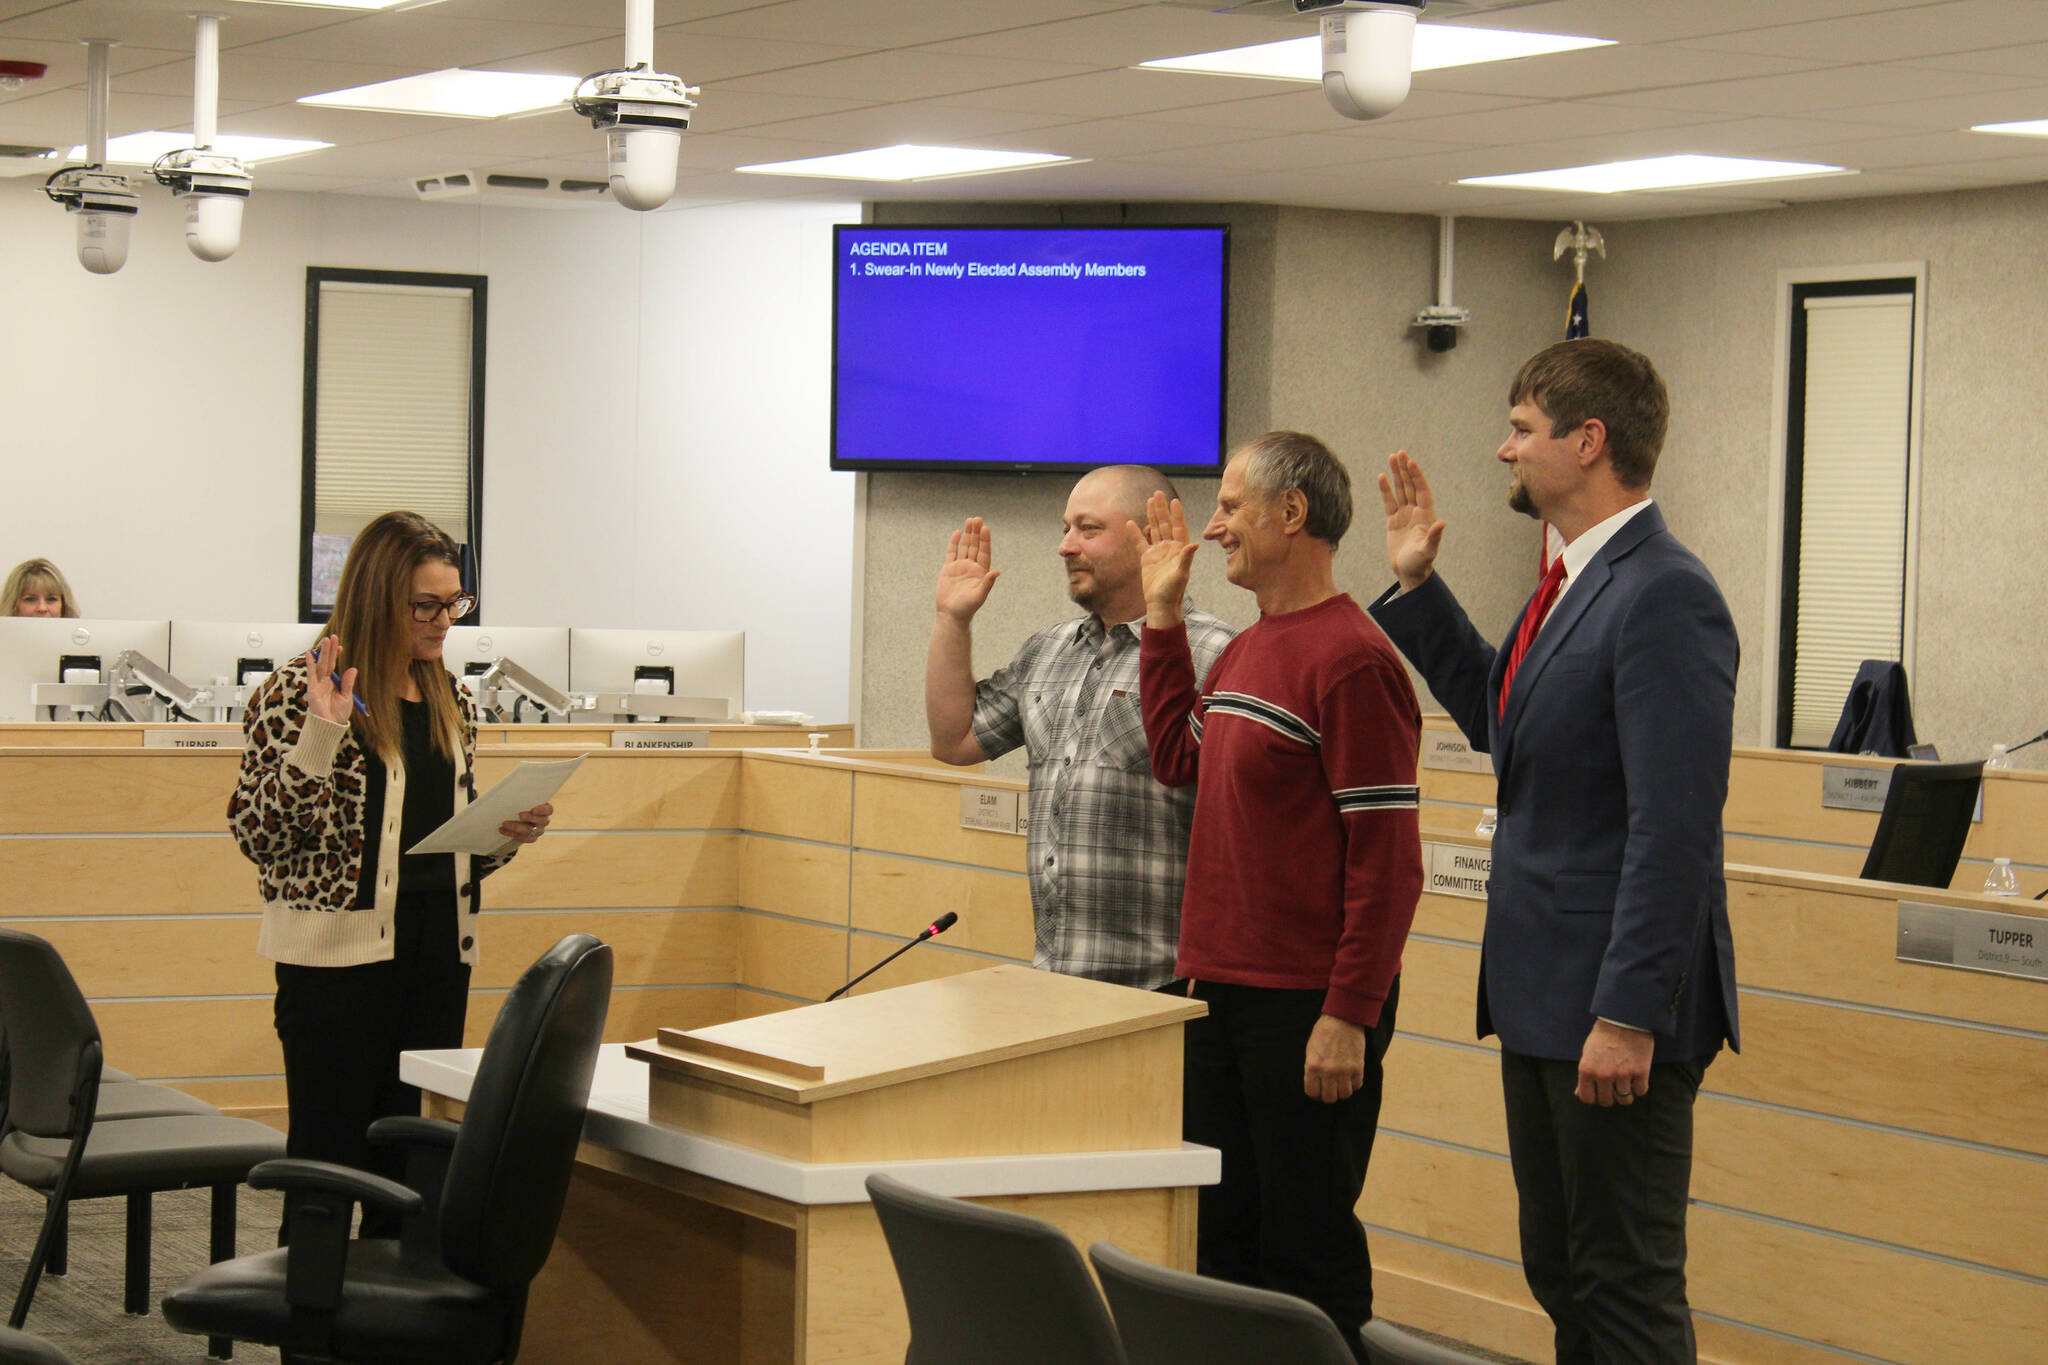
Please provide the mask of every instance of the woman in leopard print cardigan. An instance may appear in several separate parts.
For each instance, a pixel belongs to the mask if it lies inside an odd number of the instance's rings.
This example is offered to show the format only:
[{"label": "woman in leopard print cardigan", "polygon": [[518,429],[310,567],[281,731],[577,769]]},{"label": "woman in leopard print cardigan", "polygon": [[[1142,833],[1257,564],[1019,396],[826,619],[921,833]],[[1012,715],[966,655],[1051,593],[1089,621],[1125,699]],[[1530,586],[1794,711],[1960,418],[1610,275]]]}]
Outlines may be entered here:
[{"label": "woman in leopard print cardigan", "polygon": [[[446,631],[475,605],[462,590],[456,544],[431,523],[411,513],[389,513],[373,521],[356,539],[345,564],[333,614],[314,653],[280,667],[249,698],[242,770],[228,810],[231,832],[258,869],[265,906],[257,951],[277,962],[276,1026],[283,1049],[289,1108],[288,1155],[327,1160],[400,1178],[398,1154],[370,1147],[365,1130],[379,1116],[418,1112],[418,1092],[398,1080],[401,1051],[462,1046],[470,971],[476,955],[479,881],[545,830],[553,808],[542,805],[501,826],[505,850],[490,857],[404,854],[474,795],[475,704],[441,663]],[[395,1235],[395,1222],[365,1209],[364,1235]]]}]

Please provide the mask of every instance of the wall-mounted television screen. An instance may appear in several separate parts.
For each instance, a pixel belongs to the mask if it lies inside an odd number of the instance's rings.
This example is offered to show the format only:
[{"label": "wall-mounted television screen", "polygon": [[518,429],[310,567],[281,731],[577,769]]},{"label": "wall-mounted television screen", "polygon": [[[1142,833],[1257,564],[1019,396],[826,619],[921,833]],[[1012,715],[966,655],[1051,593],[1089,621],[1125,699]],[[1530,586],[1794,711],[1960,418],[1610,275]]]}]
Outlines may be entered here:
[{"label": "wall-mounted television screen", "polygon": [[1217,473],[1223,451],[1228,230],[1222,226],[1037,228],[842,226],[836,231],[832,469],[1013,473],[1085,470],[1104,463],[1142,463],[1180,474]]}]

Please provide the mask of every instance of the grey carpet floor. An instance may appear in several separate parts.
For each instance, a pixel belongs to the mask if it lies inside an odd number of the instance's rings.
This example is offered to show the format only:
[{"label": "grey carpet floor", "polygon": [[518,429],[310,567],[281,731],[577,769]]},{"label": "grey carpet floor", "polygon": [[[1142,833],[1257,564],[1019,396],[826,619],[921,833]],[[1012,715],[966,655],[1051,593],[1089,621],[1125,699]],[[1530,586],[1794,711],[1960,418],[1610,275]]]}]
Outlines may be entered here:
[{"label": "grey carpet floor", "polygon": [[[42,1279],[23,1326],[67,1352],[78,1365],[200,1365],[205,1360],[206,1340],[177,1333],[160,1316],[161,1297],[207,1264],[209,1193],[204,1189],[168,1192],[155,1196],[150,1314],[133,1318],[122,1311],[125,1200],[111,1197],[72,1204],[69,1274]],[[0,1305],[11,1306],[44,1215],[42,1198],[10,1181],[0,1181]],[[238,1249],[245,1254],[274,1248],[282,1197],[243,1188],[238,1201]],[[253,1365],[276,1365],[278,1354],[269,1348],[238,1345],[233,1359]]]}]

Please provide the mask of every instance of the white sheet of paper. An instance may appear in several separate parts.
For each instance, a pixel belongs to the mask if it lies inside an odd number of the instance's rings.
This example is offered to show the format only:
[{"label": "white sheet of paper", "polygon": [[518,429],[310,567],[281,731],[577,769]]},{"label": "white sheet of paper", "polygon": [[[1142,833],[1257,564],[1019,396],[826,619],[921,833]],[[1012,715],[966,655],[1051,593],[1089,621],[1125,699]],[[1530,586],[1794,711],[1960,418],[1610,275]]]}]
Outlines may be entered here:
[{"label": "white sheet of paper", "polygon": [[549,801],[582,762],[584,754],[572,759],[547,762],[523,761],[507,776],[406,852],[410,854],[457,853],[492,855],[507,851],[517,843],[500,833],[499,826],[523,812]]}]

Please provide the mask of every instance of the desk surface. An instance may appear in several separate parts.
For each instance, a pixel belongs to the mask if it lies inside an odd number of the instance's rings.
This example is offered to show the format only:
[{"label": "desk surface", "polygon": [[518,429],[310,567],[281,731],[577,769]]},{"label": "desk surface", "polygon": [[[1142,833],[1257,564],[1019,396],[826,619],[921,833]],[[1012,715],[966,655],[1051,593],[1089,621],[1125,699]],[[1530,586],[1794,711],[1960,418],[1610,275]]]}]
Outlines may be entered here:
[{"label": "desk surface", "polygon": [[[931,1191],[958,1197],[974,1197],[1205,1185],[1220,1180],[1220,1152],[1188,1143],[1174,1149],[988,1158],[816,1164],[800,1162],[658,1126],[648,1118],[648,1066],[627,1056],[623,1044],[601,1048],[584,1131],[584,1141],[802,1205],[867,1203],[864,1181],[870,1172],[886,1172]],[[401,1073],[404,1082],[453,1100],[466,1102],[481,1049],[454,1049],[403,1053]]]}]

